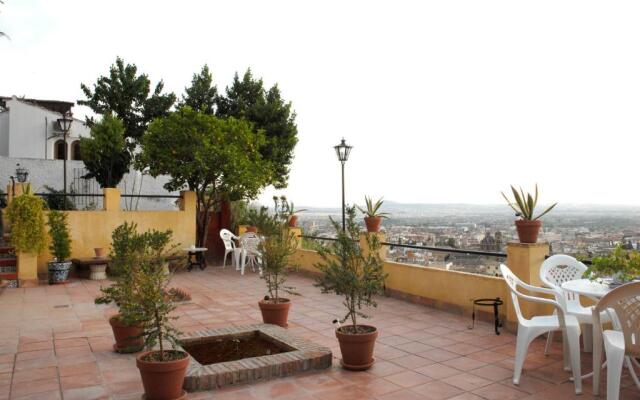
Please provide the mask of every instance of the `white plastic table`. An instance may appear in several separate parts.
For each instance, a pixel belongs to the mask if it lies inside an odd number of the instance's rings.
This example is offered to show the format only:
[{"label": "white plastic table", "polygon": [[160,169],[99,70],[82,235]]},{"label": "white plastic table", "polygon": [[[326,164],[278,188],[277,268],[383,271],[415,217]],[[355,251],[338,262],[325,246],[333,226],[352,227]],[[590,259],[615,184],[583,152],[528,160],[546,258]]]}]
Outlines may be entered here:
[{"label": "white plastic table", "polygon": [[582,295],[592,299],[596,301],[612,290],[612,289],[608,284],[601,283],[587,279],[580,279],[564,282],[561,286],[564,290]]},{"label": "white plastic table", "polygon": [[[592,299],[597,302],[601,298],[615,288],[610,286],[607,284],[589,280],[590,279],[580,279],[576,280],[568,281],[561,285],[562,289],[571,292],[579,294]],[[636,385],[640,388],[640,383],[632,367],[632,363],[637,364],[636,360],[627,356],[625,357],[627,366]],[[595,337],[596,329],[602,329],[594,325],[593,328],[593,333],[592,337]],[[593,372],[582,376],[582,379],[592,377]],[[600,367],[604,369],[606,365],[606,360],[605,363]],[[592,368],[599,368],[595,364]]]}]

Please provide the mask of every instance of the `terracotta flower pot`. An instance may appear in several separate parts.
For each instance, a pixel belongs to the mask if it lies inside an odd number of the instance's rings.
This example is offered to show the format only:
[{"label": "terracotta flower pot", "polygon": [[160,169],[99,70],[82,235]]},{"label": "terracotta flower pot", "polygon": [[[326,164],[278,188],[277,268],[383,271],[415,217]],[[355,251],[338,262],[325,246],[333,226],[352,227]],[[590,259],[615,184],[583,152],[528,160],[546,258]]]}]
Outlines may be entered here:
[{"label": "terracotta flower pot", "polygon": [[538,234],[542,224],[541,220],[516,220],[515,223],[520,243],[537,243]]},{"label": "terracotta flower pot", "polygon": [[292,215],[290,218],[288,223],[289,227],[296,227],[297,225],[298,216],[296,215]]},{"label": "terracotta flower pot", "polygon": [[116,342],[113,347],[116,352],[121,353],[134,353],[142,350],[144,346],[144,339],[140,336],[144,329],[140,326],[129,326],[122,323],[118,315],[110,318],[109,322],[112,328],[114,336]]},{"label": "terracotta flower pot", "polygon": [[356,334],[350,333],[343,333],[344,329],[351,326],[347,326],[336,329],[336,336],[338,339],[342,356],[341,364],[345,369],[357,371],[361,371],[369,369],[374,363],[373,353],[375,344],[378,334],[377,328],[366,325],[358,325],[358,327],[367,329],[369,332]]},{"label": "terracotta flower pot", "polygon": [[288,327],[288,315],[291,304],[289,299],[280,298],[278,303],[273,303],[269,301],[261,300],[259,303],[259,307],[261,311],[264,323],[272,324],[280,326],[284,328]]},{"label": "terracotta flower pot", "polygon": [[249,226],[246,228],[246,232],[258,233],[257,232],[258,230],[256,226]]},{"label": "terracotta flower pot", "polygon": [[148,360],[145,358],[152,353],[157,353],[157,351],[152,351],[141,354],[136,357],[136,365],[140,371],[145,393],[145,399],[150,400],[173,400],[186,398],[186,393],[182,388],[187,368],[189,364],[189,357],[187,353],[180,351],[175,351],[184,355],[182,359],[161,362]]},{"label": "terracotta flower pot", "polygon": [[97,258],[105,258],[106,256],[106,249],[104,248],[98,247],[100,248],[94,248],[95,256]]},{"label": "terracotta flower pot", "polygon": [[382,217],[365,217],[364,219],[366,227],[368,232],[377,232],[380,230],[381,220],[382,222]]}]

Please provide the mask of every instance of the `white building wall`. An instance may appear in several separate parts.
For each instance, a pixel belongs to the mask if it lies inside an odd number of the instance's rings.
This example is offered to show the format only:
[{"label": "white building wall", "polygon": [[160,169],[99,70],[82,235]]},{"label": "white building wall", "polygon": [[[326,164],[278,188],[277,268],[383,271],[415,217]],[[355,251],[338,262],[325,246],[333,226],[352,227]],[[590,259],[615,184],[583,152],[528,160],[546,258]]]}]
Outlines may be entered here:
[{"label": "white building wall", "polygon": [[[62,115],[39,106],[23,102],[17,99],[6,100],[7,111],[3,114],[8,113],[8,152],[0,153],[5,156],[21,158],[54,159],[54,145],[56,141],[62,138],[57,121]],[[90,130],[85,126],[83,121],[74,119],[67,138],[67,142],[69,150],[74,140],[78,140],[82,136],[88,136]],[[7,131],[4,126],[0,125],[0,136],[5,136]],[[72,152],[68,151],[70,158]]]},{"label": "white building wall", "polygon": [[5,111],[0,113],[0,156],[8,156],[9,152],[9,111]]}]

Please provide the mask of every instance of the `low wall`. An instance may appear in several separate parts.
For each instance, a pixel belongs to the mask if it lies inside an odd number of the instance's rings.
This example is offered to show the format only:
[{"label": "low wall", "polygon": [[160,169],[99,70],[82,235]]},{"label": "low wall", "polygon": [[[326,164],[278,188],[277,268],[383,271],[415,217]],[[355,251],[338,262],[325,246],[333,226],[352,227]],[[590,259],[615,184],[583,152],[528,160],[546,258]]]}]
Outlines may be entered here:
[{"label": "low wall", "polygon": [[[388,274],[385,284],[385,293],[390,296],[400,298],[455,313],[471,317],[472,305],[472,299],[500,297],[505,303],[506,307],[502,306],[500,311],[502,320],[506,318],[511,323],[515,321],[508,311],[511,302],[507,286],[502,278],[446,270],[435,268],[384,261],[383,269]],[[294,263],[301,271],[312,274],[319,274],[319,270],[313,266],[322,260],[316,251],[310,250],[298,249],[294,257]],[[493,321],[493,308],[477,307],[476,316],[482,320]]]},{"label": "low wall", "polygon": [[[152,229],[163,231],[169,229],[173,231],[173,243],[186,248],[196,243],[196,197],[194,192],[182,192],[179,210],[171,211],[126,211],[121,209],[120,191],[116,189],[104,189],[104,209],[96,211],[66,211],[71,242],[71,258],[94,257],[94,248],[101,247],[109,249],[111,242],[111,236],[114,229],[125,222],[132,222],[138,224],[138,231],[142,232]],[[52,260],[52,256],[47,249],[34,257],[28,259],[20,254],[18,258],[18,272],[21,283],[37,280],[38,275],[45,277],[48,271],[47,263]],[[22,257],[23,263],[19,264]]]}]

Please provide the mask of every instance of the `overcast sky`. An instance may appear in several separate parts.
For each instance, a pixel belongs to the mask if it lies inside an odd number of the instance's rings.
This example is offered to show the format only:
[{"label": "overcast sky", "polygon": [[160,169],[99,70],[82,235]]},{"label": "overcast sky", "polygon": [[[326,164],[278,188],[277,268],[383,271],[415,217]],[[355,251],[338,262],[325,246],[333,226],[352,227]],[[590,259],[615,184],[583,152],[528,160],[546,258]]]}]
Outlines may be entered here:
[{"label": "overcast sky", "polygon": [[[75,101],[82,98],[80,82],[92,84],[119,55],[149,75],[153,82],[163,78],[167,89],[181,94],[195,72],[207,62],[220,89],[229,84],[234,73],[250,67],[269,84],[278,83],[285,98],[292,101],[298,116],[299,139],[287,194],[297,205],[340,206],[340,169],[332,147],[343,137],[355,147],[347,164],[347,200],[360,202],[365,194],[403,202],[501,203],[499,192],[512,183],[528,186],[539,182],[542,202],[640,204],[640,134],[640,2],[636,1],[371,1],[168,1],[6,0],[0,11],[0,29],[10,35],[12,40],[0,40],[0,94]],[[76,107],[78,117],[86,112]]]}]

